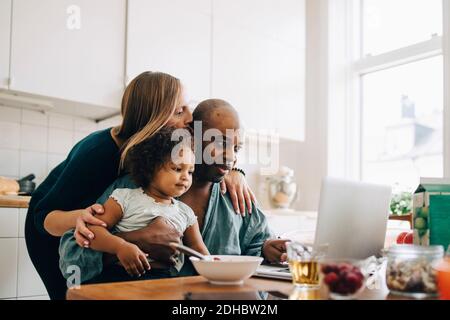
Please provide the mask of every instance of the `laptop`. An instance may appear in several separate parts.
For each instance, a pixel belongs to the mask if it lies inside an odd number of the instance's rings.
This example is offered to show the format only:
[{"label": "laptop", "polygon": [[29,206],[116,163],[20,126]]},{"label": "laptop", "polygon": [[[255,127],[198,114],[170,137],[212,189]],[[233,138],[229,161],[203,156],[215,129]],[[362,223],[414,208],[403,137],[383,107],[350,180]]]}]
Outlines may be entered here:
[{"label": "laptop", "polygon": [[[318,216],[314,241],[316,245],[328,244],[327,258],[346,258],[363,259],[373,256],[379,256],[384,246],[388,220],[392,187],[332,178],[325,178],[322,183]],[[256,271],[255,276],[279,279],[292,280],[287,263],[283,265],[261,265]]]}]

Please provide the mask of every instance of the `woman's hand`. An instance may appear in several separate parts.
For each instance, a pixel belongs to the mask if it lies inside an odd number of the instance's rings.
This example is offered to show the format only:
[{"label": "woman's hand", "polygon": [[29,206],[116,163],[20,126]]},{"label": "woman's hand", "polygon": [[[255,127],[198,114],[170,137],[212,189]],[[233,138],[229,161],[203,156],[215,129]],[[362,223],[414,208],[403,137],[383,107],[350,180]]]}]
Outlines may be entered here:
[{"label": "woman's hand", "polygon": [[224,195],[228,190],[235,212],[245,217],[245,208],[246,206],[250,215],[252,212],[252,202],[256,203],[256,198],[254,194],[250,188],[243,174],[239,172],[235,171],[230,171],[225,177],[225,178],[221,183],[221,190]]},{"label": "woman's hand", "polygon": [[275,239],[277,240],[266,240],[264,244],[263,243],[263,248],[262,252],[264,257],[268,262],[272,263],[276,263],[283,262],[287,261],[286,244],[289,240]]},{"label": "woman's hand", "polygon": [[88,229],[87,225],[93,225],[107,227],[106,223],[99,219],[94,216],[103,214],[104,210],[102,205],[98,204],[95,204],[81,211],[76,221],[75,236],[76,241],[78,245],[82,247],[89,248],[91,239],[94,239],[95,235]]},{"label": "woman's hand", "polygon": [[148,255],[141,251],[138,246],[124,241],[117,251],[117,257],[122,265],[130,276],[135,276],[139,277],[147,271],[151,269],[151,267],[147,259]]}]

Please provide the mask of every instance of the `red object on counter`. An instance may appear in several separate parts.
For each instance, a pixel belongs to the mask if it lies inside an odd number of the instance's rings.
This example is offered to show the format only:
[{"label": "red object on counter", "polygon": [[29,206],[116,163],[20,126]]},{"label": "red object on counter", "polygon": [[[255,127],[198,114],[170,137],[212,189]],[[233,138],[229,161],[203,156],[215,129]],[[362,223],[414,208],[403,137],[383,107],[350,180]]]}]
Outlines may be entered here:
[{"label": "red object on counter", "polygon": [[399,244],[413,244],[413,232],[403,232],[399,234],[396,241],[398,245]]}]

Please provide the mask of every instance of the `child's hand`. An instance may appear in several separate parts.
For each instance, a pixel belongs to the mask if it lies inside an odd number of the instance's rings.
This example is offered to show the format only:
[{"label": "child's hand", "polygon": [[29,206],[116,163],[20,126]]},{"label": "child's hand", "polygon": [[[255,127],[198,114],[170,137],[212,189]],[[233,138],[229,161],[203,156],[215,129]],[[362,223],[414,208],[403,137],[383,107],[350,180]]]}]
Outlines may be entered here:
[{"label": "child's hand", "polygon": [[137,276],[139,277],[147,271],[145,270],[150,270],[151,267],[147,259],[148,255],[141,251],[138,246],[131,243],[126,242],[120,246],[117,252],[117,256],[122,265],[130,276]]}]

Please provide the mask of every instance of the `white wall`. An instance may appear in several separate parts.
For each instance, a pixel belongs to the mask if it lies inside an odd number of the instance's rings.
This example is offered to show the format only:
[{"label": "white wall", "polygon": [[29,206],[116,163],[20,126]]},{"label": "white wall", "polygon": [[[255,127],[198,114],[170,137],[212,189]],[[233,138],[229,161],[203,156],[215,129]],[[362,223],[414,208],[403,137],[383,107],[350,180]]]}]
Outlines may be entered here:
[{"label": "white wall", "polygon": [[36,175],[36,183],[42,182],[50,171],[57,165],[64,160],[70,150],[77,142],[90,133],[97,130],[98,126],[96,122],[91,120],[52,113],[46,114],[40,112],[22,109],[0,106],[0,175],[12,178],[17,178],[32,173]]},{"label": "white wall", "polygon": [[[326,33],[327,27],[327,0],[306,0],[306,90],[305,131],[305,141],[300,142],[281,138],[280,145],[280,165],[284,165],[294,169],[296,182],[298,183],[299,197],[294,205],[294,209],[305,210],[317,210],[319,201],[321,180],[327,173],[327,81],[328,77],[327,58],[327,40]],[[248,173],[250,183],[255,192],[259,190],[258,186],[264,179],[259,176],[259,166],[244,166]]]},{"label": "white wall", "polygon": [[240,112],[242,121],[248,129],[277,131],[281,137],[303,141],[305,136],[305,22],[305,0],[245,0],[214,0],[213,5],[211,89],[213,97],[226,99]]},{"label": "white wall", "polygon": [[[306,0],[306,89],[305,126],[304,141],[299,141],[284,139],[280,139],[279,151],[280,165],[292,168],[295,172],[295,180],[298,184],[299,197],[292,207],[299,210],[317,210],[320,192],[321,179],[327,174],[327,84],[328,71],[327,64],[328,58],[326,54],[328,40],[326,34],[328,26],[326,22],[327,0]],[[237,164],[246,171],[249,183],[264,208],[268,207],[268,202],[260,192],[260,184],[264,182],[264,177],[260,177],[260,165]],[[100,123],[99,128],[112,126],[120,123],[120,116]]]},{"label": "white wall", "polygon": [[[327,101],[326,88],[327,79],[326,34],[326,18],[322,12],[326,12],[326,0],[306,0],[306,95],[304,141],[299,142],[292,140],[282,139],[280,145],[280,165],[285,165],[295,170],[295,178],[299,186],[299,199],[295,204],[295,208],[305,210],[316,210],[318,203],[321,178],[326,174],[327,138],[327,120],[326,105]],[[45,115],[32,111],[0,107],[0,171],[0,175],[16,178],[32,172],[37,174],[38,182],[42,181],[48,172],[56,165],[65,158],[66,154],[77,141],[92,131],[120,123],[120,116],[99,124],[90,120],[54,114]],[[259,184],[263,180],[258,174],[258,166],[243,166],[248,172],[248,178],[254,191],[258,194]]]}]

